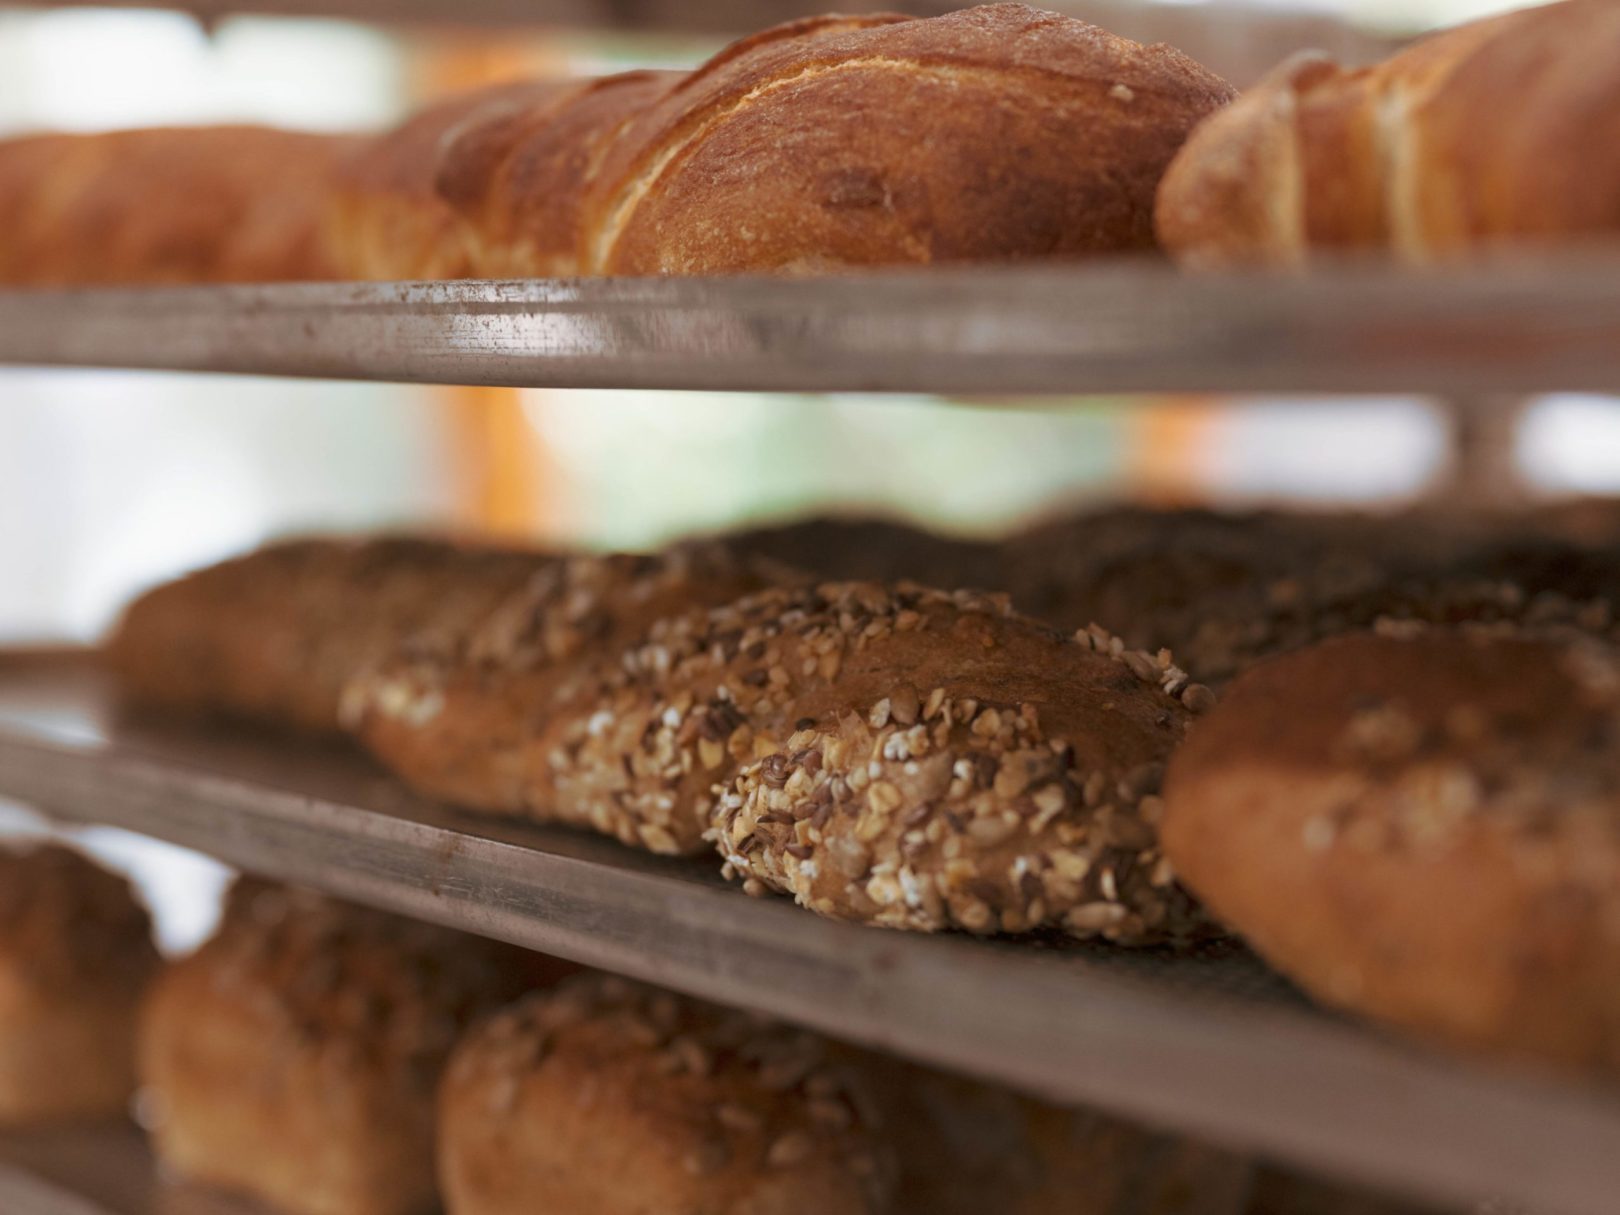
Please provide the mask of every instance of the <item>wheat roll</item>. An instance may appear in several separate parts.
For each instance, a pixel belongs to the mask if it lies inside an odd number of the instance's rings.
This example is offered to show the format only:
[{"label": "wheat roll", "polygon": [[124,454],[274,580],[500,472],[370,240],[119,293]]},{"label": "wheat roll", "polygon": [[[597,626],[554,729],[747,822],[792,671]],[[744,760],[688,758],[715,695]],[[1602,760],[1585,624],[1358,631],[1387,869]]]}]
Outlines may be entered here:
[{"label": "wheat roll", "polygon": [[1215,913],[1286,974],[1322,1000],[1457,1046],[1608,1072],[1620,1062],[1620,660],[1608,641],[1520,629],[1430,628],[1405,636],[1347,635],[1260,665],[1237,681],[1172,760],[1166,784],[1163,843],[1179,874]]},{"label": "wheat roll", "polygon": [[475,1017],[572,967],[484,940],[340,903],[314,894],[251,882],[232,892],[221,927],[196,953],[171,965],[154,986],[141,1019],[141,1080],[152,1098],[154,1148],[165,1165],[183,1177],[243,1193],[289,1215],[426,1215],[436,1209],[433,1100],[444,1064],[458,1035]]}]

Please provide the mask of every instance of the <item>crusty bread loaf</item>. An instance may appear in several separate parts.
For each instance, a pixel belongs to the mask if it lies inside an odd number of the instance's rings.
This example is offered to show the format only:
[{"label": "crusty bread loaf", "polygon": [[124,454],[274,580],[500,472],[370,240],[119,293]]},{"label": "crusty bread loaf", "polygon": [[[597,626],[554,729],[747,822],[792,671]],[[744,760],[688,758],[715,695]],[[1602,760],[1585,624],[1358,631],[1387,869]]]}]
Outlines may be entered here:
[{"label": "crusty bread loaf", "polygon": [[1255,263],[1297,266],[1322,253],[1375,250],[1415,264],[1439,261],[1507,243],[1612,239],[1620,234],[1620,9],[1609,0],[1565,0],[1454,28],[1429,38],[1374,68],[1347,71],[1313,54],[1295,58],[1193,134],[1163,177],[1157,205],[1158,237],[1178,259],[1197,267]]},{"label": "crusty bread loaf", "polygon": [[409,638],[428,645],[436,631],[458,634],[542,572],[552,558],[535,551],[402,538],[366,540],[314,539],[278,543],[158,586],[131,603],[107,644],[107,657],[126,691],[142,702],[188,711],[221,713],[303,730],[330,732],[339,729],[344,691],[359,674],[395,654]]},{"label": "crusty bread loaf", "polygon": [[605,801],[584,809],[556,792],[557,753],[580,721],[579,697],[607,672],[617,672],[623,651],[640,643],[651,626],[665,617],[726,602],[791,575],[765,562],[734,557],[723,545],[685,545],[654,556],[576,556],[554,560],[517,590],[466,619],[464,628],[417,635],[388,660],[353,681],[348,691],[345,723],[375,755],[420,791],[467,807],[591,825],[628,842],[663,852],[703,850],[700,825],[671,830],[669,815],[619,814]]},{"label": "crusty bread loaf", "polygon": [[755,892],[781,889],[822,914],[922,930],[1021,931],[1059,922],[1074,933],[1136,940],[1183,936],[1202,927],[1156,850],[1154,793],[1165,757],[1204,695],[1162,656],[1128,653],[1101,633],[1068,638],[976,593],[830,583],[762,592],[724,607],[662,622],[582,706],[566,738],[558,797],[581,807],[606,805],[708,824],[730,872]]},{"label": "crusty bread loaf", "polygon": [[609,150],[586,204],[586,268],[599,274],[706,273],[772,270],[806,273],[856,266],[1078,256],[1152,248],[1151,199],[1160,174],[1195,122],[1234,96],[1226,84],[1168,47],[1141,47],[1076,20],[1014,4],[996,4],[923,20],[824,18],[767,31],[724,51],[638,115]]},{"label": "crusty bread loaf", "polygon": [[0,284],[54,286],[326,279],[335,274],[321,230],[334,164],[356,146],[347,138],[248,127],[143,129],[94,135],[40,135],[0,142]]},{"label": "crusty bread loaf", "polygon": [[135,1081],[134,1052],[136,1012],[141,995],[158,966],[149,919],[126,882],[59,844],[0,849],[0,1125],[12,1126],[72,1119],[108,1118],[123,1115]]},{"label": "crusty bread loaf", "polygon": [[462,1041],[448,1070],[440,1098],[440,1172],[448,1215],[525,1215],[545,1211],[630,1215],[882,1215],[890,1211],[895,1168],[862,1079],[815,1036],[605,976],[585,976],[505,1009]]},{"label": "crusty bread loaf", "polygon": [[255,881],[232,893],[218,933],[193,955],[170,966],[153,987],[141,1020],[141,1080],[153,1098],[155,1147],[164,1163],[182,1176],[243,1192],[291,1215],[422,1215],[435,1209],[433,1102],[440,1073],[458,1034],[474,1017],[572,967],[488,941]]},{"label": "crusty bread loaf", "polygon": [[0,141],[0,283],[39,285],[330,278],[383,279],[758,272],[813,273],[868,266],[1071,257],[1151,249],[1153,193],[1166,164],[1196,122],[1235,95],[1226,84],[1167,46],[1142,47],[1079,21],[1015,4],[998,4],[919,21],[891,15],[815,17],[770,29],[726,48],[693,73],[633,72],[596,80],[506,84],[437,104],[392,131],[363,139],[237,128],[147,130]]},{"label": "crusty bread loaf", "polygon": [[1444,1041],[1612,1072],[1620,1062],[1620,663],[1611,643],[1460,626],[1403,637],[1347,636],[1262,664],[1238,680],[1173,758],[1166,786],[1165,847],[1179,873],[1221,918],[1285,973],[1327,1001]]}]

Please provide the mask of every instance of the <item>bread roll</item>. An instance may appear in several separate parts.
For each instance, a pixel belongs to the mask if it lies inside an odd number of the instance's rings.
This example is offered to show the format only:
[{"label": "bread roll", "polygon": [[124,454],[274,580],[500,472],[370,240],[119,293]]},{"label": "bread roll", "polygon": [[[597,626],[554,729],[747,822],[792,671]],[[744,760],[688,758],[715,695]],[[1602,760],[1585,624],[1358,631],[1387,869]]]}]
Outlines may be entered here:
[{"label": "bread roll", "polygon": [[1156,226],[1162,243],[1180,260],[1195,267],[1246,264],[1303,265],[1320,254],[1374,251],[1419,264],[1453,259],[1505,244],[1611,240],[1620,234],[1620,10],[1609,0],[1566,0],[1462,26],[1430,37],[1375,67],[1350,71],[1312,54],[1289,61],[1234,105],[1201,125],[1174,160],[1159,189]]},{"label": "bread roll", "polygon": [[196,572],[148,591],[128,608],[107,645],[107,656],[125,691],[140,702],[186,711],[220,713],[308,731],[338,731],[345,690],[358,675],[394,654],[411,638],[428,645],[438,629],[458,635],[545,570],[550,557],[534,551],[460,545],[423,539],[385,538],[369,540],[313,539],[282,542]]},{"label": "bread roll", "polygon": [[189,283],[328,279],[336,273],[321,231],[334,164],[356,146],[347,138],[247,127],[142,129],[93,135],[41,135],[0,142],[0,284],[35,286]]},{"label": "bread roll", "polygon": [[461,1042],[446,1076],[439,1105],[440,1172],[448,1215],[527,1215],[545,1211],[627,1215],[882,1215],[891,1209],[894,1165],[862,1078],[812,1035],[604,976],[585,976],[502,1011]]},{"label": "bread roll", "polygon": [[420,635],[350,685],[345,722],[374,754],[420,792],[473,808],[590,825],[630,843],[665,852],[703,850],[700,825],[671,829],[668,817],[623,812],[606,800],[582,811],[556,791],[557,751],[579,719],[580,690],[593,688],[602,671],[617,672],[623,651],[642,642],[650,626],[668,615],[722,603],[791,575],[766,563],[736,557],[720,545],[682,546],[656,556],[575,556],[554,561],[461,628]]},{"label": "bread roll", "polygon": [[123,1115],[134,1086],[134,1037],[137,1002],[159,963],[147,913],[126,883],[74,851],[56,844],[20,848],[0,847],[0,1127]]},{"label": "bread roll", "polygon": [[1262,664],[1238,680],[1173,758],[1166,783],[1165,848],[1178,872],[1218,915],[1283,972],[1325,1001],[1458,1046],[1609,1072],[1620,1064],[1620,704],[1620,660],[1610,642],[1537,636],[1498,628],[1433,628],[1405,637],[1350,635]]},{"label": "bread roll", "polygon": [[602,689],[591,713],[575,721],[558,794],[583,806],[607,802],[705,818],[730,872],[752,891],[781,890],[822,914],[912,929],[1021,932],[1056,923],[1075,933],[1135,941],[1196,936],[1204,927],[1157,851],[1155,790],[1163,761],[1206,691],[1193,685],[1163,656],[1127,652],[1101,632],[1072,639],[1009,611],[1004,602],[972,593],[830,583],[813,588],[766,591],[710,613],[665,621]]},{"label": "bread roll", "polygon": [[165,1165],[185,1177],[242,1192],[292,1215],[425,1215],[435,1209],[433,1102],[441,1071],[457,1036],[476,1016],[571,968],[555,960],[297,891],[252,883],[233,893],[218,933],[194,954],[170,966],[154,986],[143,1015],[140,1046],[141,1077],[155,1108],[154,1146]]}]

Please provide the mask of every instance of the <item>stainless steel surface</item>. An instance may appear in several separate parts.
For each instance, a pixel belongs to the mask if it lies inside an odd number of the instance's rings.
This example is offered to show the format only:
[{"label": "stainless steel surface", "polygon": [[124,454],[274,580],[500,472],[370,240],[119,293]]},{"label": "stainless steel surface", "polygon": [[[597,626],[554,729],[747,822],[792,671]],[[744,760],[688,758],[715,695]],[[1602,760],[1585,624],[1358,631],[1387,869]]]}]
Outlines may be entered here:
[{"label": "stainless steel surface", "polygon": [[0,362],[156,368],[478,384],[810,391],[863,390],[985,394],[1194,391],[1505,393],[1545,390],[1620,391],[1620,259],[1593,256],[1575,264],[1508,264],[1424,275],[1361,267],[1296,277],[1193,276],[1155,265],[1114,263],[1085,268],[910,271],[816,279],[680,279],[296,285],[65,292],[0,292]]},{"label": "stainless steel surface", "polygon": [[755,901],[720,883],[710,864],[659,860],[593,837],[454,813],[413,799],[348,750],[238,731],[132,720],[119,712],[101,676],[80,657],[18,655],[0,663],[0,792],[64,818],[110,823],[194,847],[249,869],[776,1015],[1058,1098],[1084,1102],[1318,1170],[1453,1200],[1491,1193],[1549,1215],[1608,1215],[1620,1186],[1620,1103],[1615,1094],[1454,1064],[1316,1011],[1245,954],[1172,959],[1112,950],[922,937],[828,922],[781,901]]},{"label": "stainless steel surface", "polygon": [[0,1132],[0,1211],[7,1215],[265,1215],[261,1208],[216,1192],[162,1177],[140,1133],[132,1124],[111,1124]]}]

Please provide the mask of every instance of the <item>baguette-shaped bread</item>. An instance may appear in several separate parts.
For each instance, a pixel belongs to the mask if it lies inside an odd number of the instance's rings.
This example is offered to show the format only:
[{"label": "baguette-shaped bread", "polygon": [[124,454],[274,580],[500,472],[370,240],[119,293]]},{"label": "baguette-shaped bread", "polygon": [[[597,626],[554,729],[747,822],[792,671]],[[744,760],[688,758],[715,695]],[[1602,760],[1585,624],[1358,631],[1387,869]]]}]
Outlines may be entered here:
[{"label": "baguette-shaped bread", "polygon": [[477,809],[578,823],[609,832],[625,842],[663,852],[704,850],[698,824],[671,831],[668,815],[622,814],[605,799],[584,808],[558,794],[555,756],[577,724],[580,698],[663,618],[724,603],[792,575],[763,561],[735,557],[722,545],[695,543],[652,556],[613,555],[560,557],[478,616],[464,615],[465,628],[420,635],[350,684],[344,723],[377,757],[422,793]]},{"label": "baguette-shaped bread", "polygon": [[1166,784],[1165,848],[1188,884],[1262,955],[1320,999],[1444,1042],[1612,1073],[1620,1066],[1620,666],[1620,653],[1609,643],[1498,627],[1429,628],[1405,637],[1345,636],[1261,665],[1239,679],[1173,758]]},{"label": "baguette-shaped bread", "polygon": [[135,1086],[135,1027],[138,1002],[159,965],[148,915],[126,882],[69,848],[51,844],[20,848],[0,847],[0,1126],[121,1117]]},{"label": "baguette-shaped bread", "polygon": [[1373,250],[1413,263],[1439,262],[1500,244],[1611,239],[1620,234],[1620,7],[1607,0],[1565,0],[1458,27],[1431,37],[1373,68],[1348,71],[1314,54],[1291,60],[1234,105],[1202,124],[1174,160],[1159,189],[1157,227],[1161,243],[1186,265],[1304,264],[1316,253]]},{"label": "baguette-shaped bread", "polygon": [[166,1166],[185,1177],[243,1192],[288,1215],[428,1215],[437,1208],[434,1168],[434,1101],[442,1069],[459,1034],[476,1018],[532,988],[576,969],[554,959],[307,893],[251,880],[232,890],[220,929],[196,953],[171,965],[154,985],[141,1020],[141,1080],[155,1100],[154,1146]]},{"label": "baguette-shaped bread", "polygon": [[184,711],[224,714],[307,731],[338,731],[345,691],[361,673],[395,655],[410,637],[427,644],[437,630],[456,636],[544,571],[552,559],[540,552],[405,538],[367,540],[315,539],[281,542],[155,587],[130,605],[106,646],[107,659],[129,694],[140,701]]},{"label": "baguette-shaped bread", "polygon": [[348,138],[248,127],[144,129],[93,135],[40,135],[0,142],[0,284],[56,286],[332,279],[336,273],[322,230],[335,163],[358,145]]},{"label": "baguette-shaped bread", "polygon": [[[1076,20],[1014,4],[998,4],[919,21],[890,16],[812,18],[771,29],[737,43],[686,77],[638,73],[544,96],[530,114],[514,114],[506,94],[492,93],[487,109],[474,106],[440,147],[431,197],[413,168],[402,168],[396,180],[419,183],[373,215],[433,212],[445,201],[469,222],[479,275],[809,273],[864,266],[1076,256],[1152,248],[1152,193],[1167,163],[1194,123],[1234,95],[1224,83],[1169,47],[1142,47]],[[384,248],[366,234],[367,209],[354,205],[333,250]],[[410,127],[381,140],[368,164],[421,154]],[[411,242],[402,242],[388,277],[417,277],[432,266],[411,259]],[[350,274],[375,273],[380,267],[353,265]]]}]

